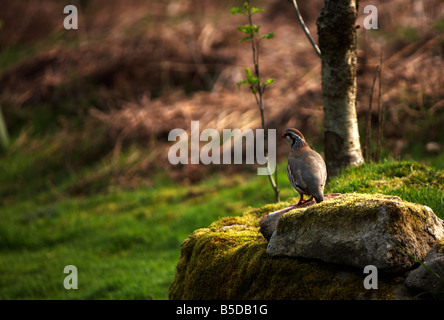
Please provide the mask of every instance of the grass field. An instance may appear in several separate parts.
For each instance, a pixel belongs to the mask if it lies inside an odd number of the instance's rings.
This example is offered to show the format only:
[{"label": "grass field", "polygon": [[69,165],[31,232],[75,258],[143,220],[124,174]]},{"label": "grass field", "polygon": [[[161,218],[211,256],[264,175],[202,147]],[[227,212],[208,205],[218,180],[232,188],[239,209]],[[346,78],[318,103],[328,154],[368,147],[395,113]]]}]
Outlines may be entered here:
[{"label": "grass field", "polygon": [[[132,190],[119,189],[79,196],[67,196],[65,192],[68,185],[75,183],[76,178],[94,173],[98,167],[84,168],[83,175],[64,174],[55,170],[53,174],[48,174],[42,166],[39,171],[33,169],[41,155],[25,156],[18,151],[0,159],[2,204],[0,208],[0,299],[166,299],[169,285],[173,279],[182,241],[196,228],[203,227],[222,216],[241,214],[245,206],[264,204],[271,201],[272,196],[264,179],[239,175],[235,176],[211,178],[197,185],[179,187],[159,173],[153,187],[143,187]],[[79,290],[64,290],[64,266],[72,264],[78,268]],[[53,166],[48,159],[46,166]]]}]

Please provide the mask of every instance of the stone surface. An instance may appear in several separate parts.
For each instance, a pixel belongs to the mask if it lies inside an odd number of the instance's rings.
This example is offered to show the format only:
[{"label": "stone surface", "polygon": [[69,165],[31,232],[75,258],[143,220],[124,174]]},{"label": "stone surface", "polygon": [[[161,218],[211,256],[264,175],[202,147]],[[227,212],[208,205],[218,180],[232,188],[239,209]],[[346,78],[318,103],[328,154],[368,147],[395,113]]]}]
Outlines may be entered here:
[{"label": "stone surface", "polygon": [[367,265],[374,265],[380,270],[391,272],[396,272],[408,270],[417,262],[402,249],[401,245],[417,258],[423,260],[428,252],[438,239],[444,238],[444,223],[428,207],[403,201],[398,197],[378,195],[346,194],[310,207],[291,211],[286,213],[279,218],[276,229],[269,242],[266,252],[272,256],[287,256],[319,259],[325,261],[363,268]]},{"label": "stone surface", "polygon": [[440,243],[431,249],[423,262],[427,267],[434,271],[432,272],[422,265],[421,265],[410,273],[405,280],[405,285],[411,290],[417,293],[425,293],[438,294],[440,291],[441,297],[444,297],[444,238]]},{"label": "stone surface", "polygon": [[[260,227],[260,231],[264,237],[269,241],[271,237],[276,228],[278,220],[282,215],[291,210],[305,208],[316,204],[315,199],[312,200],[299,205],[294,204],[290,206],[271,213],[267,214],[263,217],[261,219],[259,223]],[[328,194],[324,195],[324,201],[328,200],[333,199],[341,195],[340,193],[336,193],[332,194]]]}]

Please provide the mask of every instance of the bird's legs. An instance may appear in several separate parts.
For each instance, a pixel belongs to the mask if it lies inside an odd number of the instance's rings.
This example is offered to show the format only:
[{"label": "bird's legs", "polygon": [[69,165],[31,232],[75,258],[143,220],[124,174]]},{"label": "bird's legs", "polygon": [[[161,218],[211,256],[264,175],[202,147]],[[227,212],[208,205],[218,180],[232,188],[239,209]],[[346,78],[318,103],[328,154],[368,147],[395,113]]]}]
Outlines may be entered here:
[{"label": "bird's legs", "polygon": [[309,199],[303,200],[303,194],[300,194],[300,199],[298,203],[294,205],[297,205],[295,206],[299,205],[309,202],[314,199],[313,194]]}]

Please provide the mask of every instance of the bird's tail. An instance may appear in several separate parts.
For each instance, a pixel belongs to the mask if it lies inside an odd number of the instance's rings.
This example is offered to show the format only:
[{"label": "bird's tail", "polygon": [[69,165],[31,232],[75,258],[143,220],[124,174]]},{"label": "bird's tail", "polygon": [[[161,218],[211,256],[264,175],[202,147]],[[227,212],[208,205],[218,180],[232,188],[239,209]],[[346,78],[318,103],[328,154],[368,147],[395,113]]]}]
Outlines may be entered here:
[{"label": "bird's tail", "polygon": [[320,202],[324,201],[324,196],[321,192],[321,194],[315,195],[313,195],[316,201],[316,203],[320,203]]}]

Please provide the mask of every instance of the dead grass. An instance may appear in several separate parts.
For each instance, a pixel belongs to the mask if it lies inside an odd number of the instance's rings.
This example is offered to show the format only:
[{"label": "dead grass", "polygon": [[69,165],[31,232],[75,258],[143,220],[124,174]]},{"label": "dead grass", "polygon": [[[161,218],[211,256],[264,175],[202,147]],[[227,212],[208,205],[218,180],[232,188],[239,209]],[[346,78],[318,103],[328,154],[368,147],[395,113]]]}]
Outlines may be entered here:
[{"label": "dead grass", "polygon": [[[183,0],[164,2],[134,0],[130,2],[119,0],[106,1],[90,0],[82,8],[83,29],[76,32],[61,30],[61,21],[49,18],[61,10],[62,3],[50,0],[46,6],[27,7],[26,28],[14,28],[13,20],[19,10],[19,3],[4,4],[0,17],[6,24],[0,32],[0,48],[45,38],[50,34],[59,34],[60,40],[36,55],[0,73],[0,103],[7,115],[42,103],[58,113],[76,114],[76,110],[87,110],[89,126],[85,127],[84,134],[94,135],[96,126],[100,126],[105,132],[100,138],[110,145],[114,156],[133,143],[150,147],[156,155],[148,160],[142,157],[137,173],[152,167],[146,161],[166,161],[168,132],[175,128],[189,129],[191,120],[199,120],[202,128],[252,128],[260,128],[260,117],[253,98],[244,87],[240,92],[234,84],[243,77],[243,69],[252,62],[248,45],[237,43],[240,35],[235,26],[244,23],[242,17],[229,15],[229,8],[239,2],[219,4],[209,1],[194,2]],[[387,109],[385,132],[386,146],[396,156],[414,139],[442,142],[444,96],[442,71],[444,67],[444,40],[441,31],[431,26],[444,15],[444,4],[436,0],[411,2],[403,0],[388,3],[360,1],[359,36],[358,116],[363,119],[367,109],[372,78],[379,59],[379,51],[383,47],[382,102]],[[290,3],[276,0],[266,3],[266,13],[258,16],[256,23],[261,25],[261,32],[275,32],[275,39],[264,42],[261,47],[261,66],[263,75],[277,80],[265,94],[265,114],[268,127],[281,132],[290,126],[299,128],[313,143],[322,143],[322,104],[320,78],[320,62],[297,23]],[[316,40],[316,18],[323,1],[318,0],[301,4],[301,11]],[[368,3],[378,6],[380,30],[363,30],[363,9]],[[415,29],[418,39],[413,41],[398,31],[408,27]],[[184,179],[185,168],[178,168],[177,178]],[[278,154],[283,158],[288,150],[281,148]],[[38,27],[43,16],[49,22]],[[28,28],[35,29],[35,34],[26,35]],[[78,45],[67,45],[75,37]],[[378,118],[374,113],[373,122]]]}]

